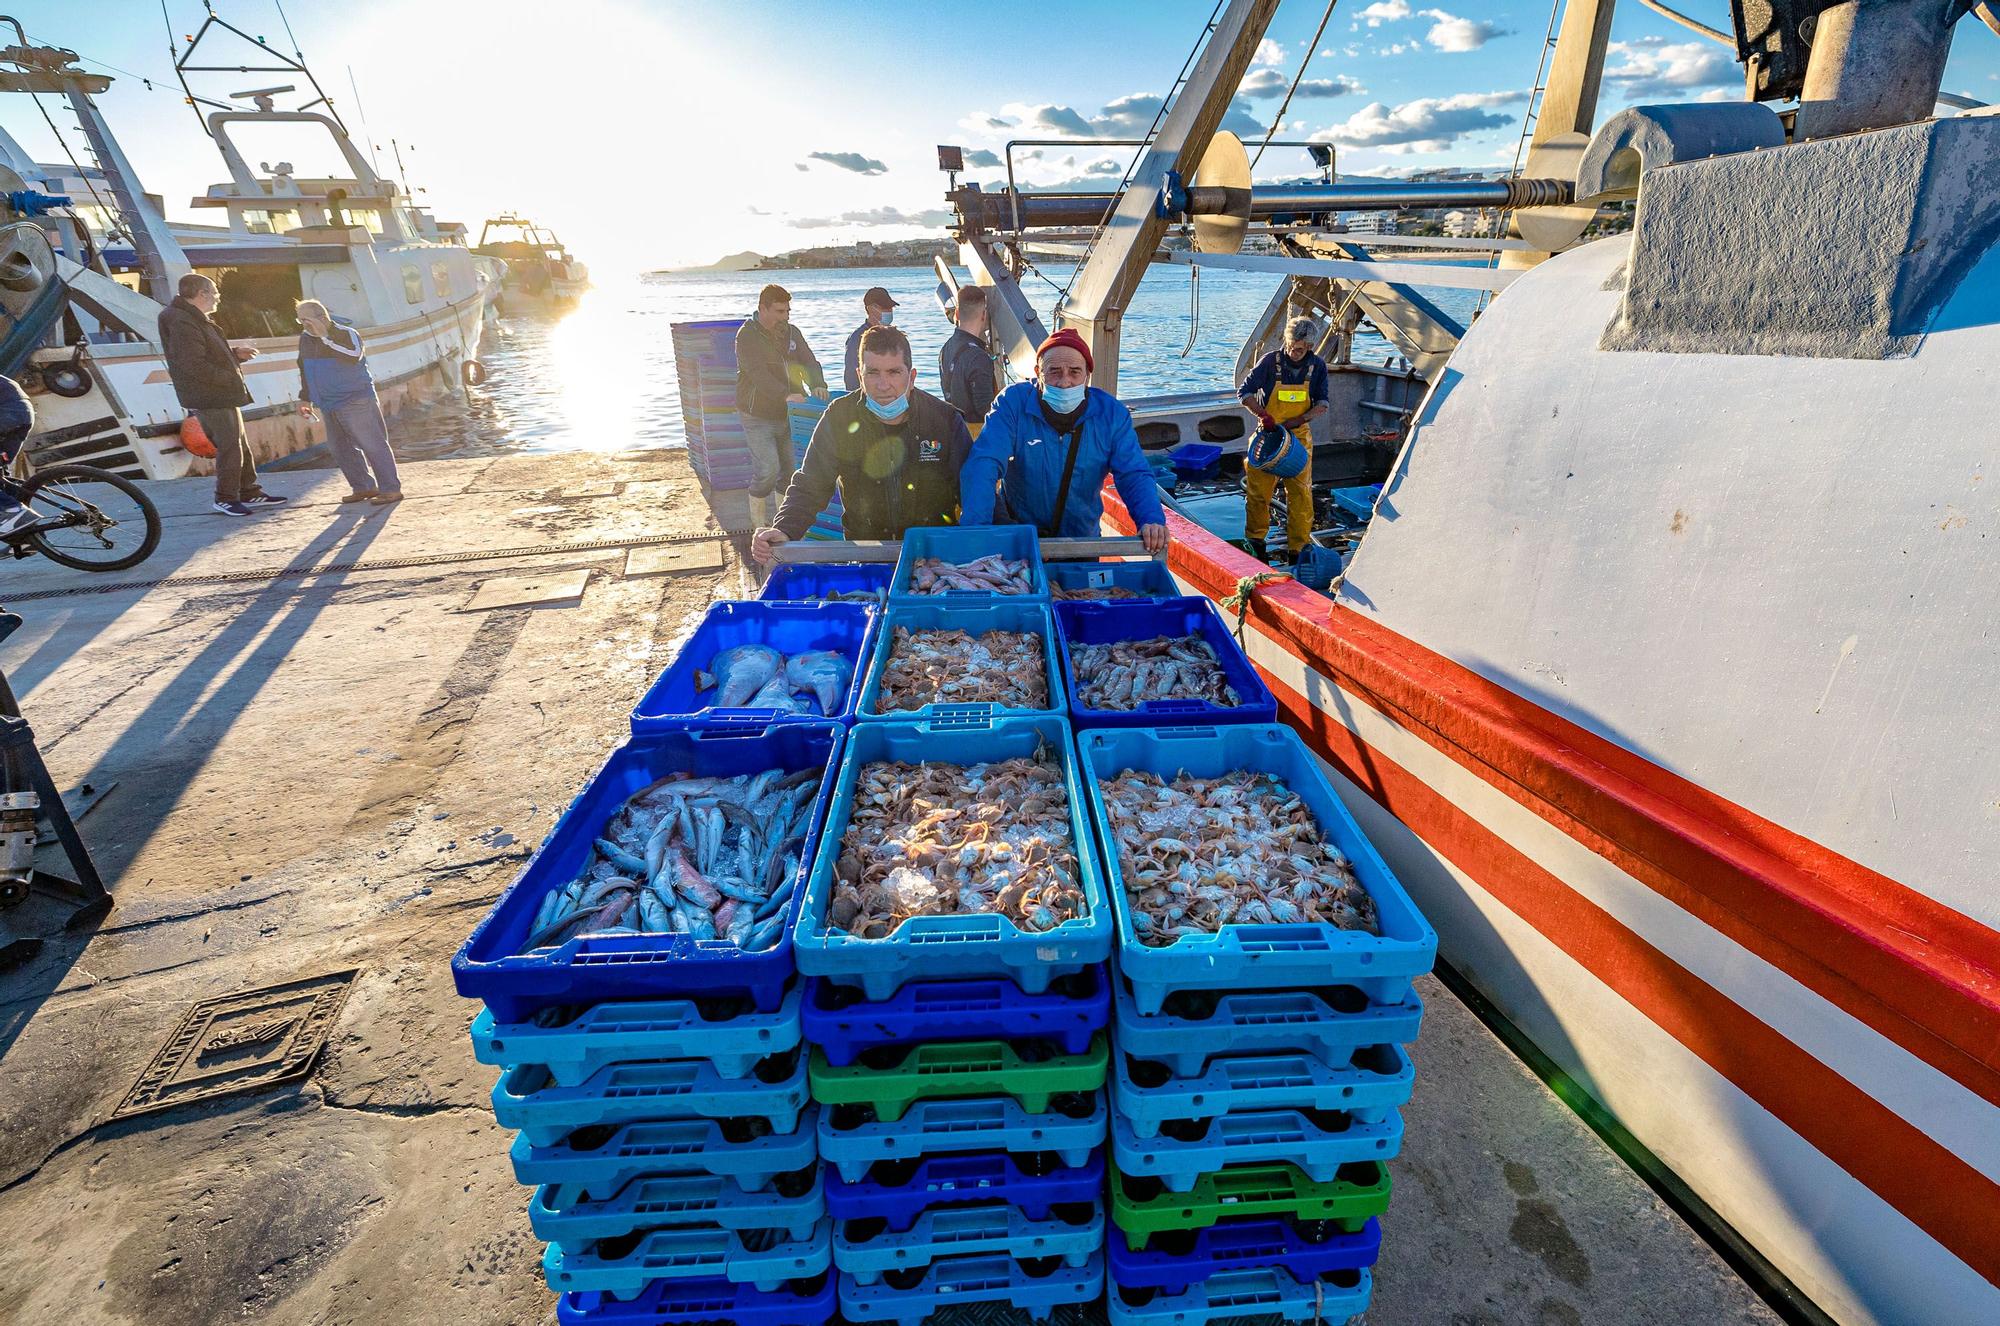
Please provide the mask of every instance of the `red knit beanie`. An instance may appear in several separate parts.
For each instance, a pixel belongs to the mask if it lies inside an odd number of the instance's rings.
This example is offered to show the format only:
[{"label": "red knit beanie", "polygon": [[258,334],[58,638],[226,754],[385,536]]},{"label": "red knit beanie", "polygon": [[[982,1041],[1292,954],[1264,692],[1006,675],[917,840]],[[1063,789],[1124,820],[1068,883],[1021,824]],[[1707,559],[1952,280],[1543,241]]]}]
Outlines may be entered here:
[{"label": "red knit beanie", "polygon": [[1087,371],[1094,371],[1094,363],[1089,346],[1082,336],[1072,328],[1063,328],[1047,337],[1037,348],[1036,357],[1038,361],[1051,349],[1067,347],[1078,351],[1083,357]]}]

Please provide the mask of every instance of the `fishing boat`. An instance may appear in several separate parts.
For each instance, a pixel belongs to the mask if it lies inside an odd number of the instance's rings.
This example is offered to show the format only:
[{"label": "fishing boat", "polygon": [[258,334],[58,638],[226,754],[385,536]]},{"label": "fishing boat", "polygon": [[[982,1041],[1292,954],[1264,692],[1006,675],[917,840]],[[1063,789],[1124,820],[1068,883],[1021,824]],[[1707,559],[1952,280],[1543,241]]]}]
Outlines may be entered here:
[{"label": "fishing boat", "polygon": [[[216,279],[223,296],[216,320],[233,340],[258,350],[243,372],[253,401],[243,409],[250,446],[260,462],[280,461],[324,444],[323,425],[300,412],[295,301],[314,298],[363,334],[384,411],[391,414],[457,392],[483,376],[477,353],[500,286],[501,266],[468,250],[463,226],[437,220],[414,203],[406,187],[381,175],[356,144],[300,57],[286,57],[211,13],[179,54],[182,77],[205,70],[204,41],[252,42],[256,51],[231,55],[233,72],[285,72],[299,82],[235,93],[225,102],[187,91],[230,176],[190,204],[219,215],[214,223],[169,222],[160,197],[149,194],[95,101],[113,79],[80,68],[75,51],[30,45],[15,23],[18,43],[0,53],[0,92],[60,95],[75,115],[95,162],[38,163],[0,128],[0,191],[21,196],[0,208],[0,220],[40,227],[55,251],[49,282],[60,289],[64,308],[18,373],[37,409],[39,431],[27,444],[37,461],[86,461],[135,478],[174,478],[206,468],[180,441],[184,419],[157,340],[157,320],[181,276],[193,271]],[[329,145],[343,166],[331,175],[304,178],[283,160],[249,164],[238,137],[275,128]],[[295,110],[278,107],[302,83],[313,95]]]},{"label": "fishing boat", "polygon": [[[1151,262],[1269,271],[1280,283],[1239,364],[1275,346],[1287,315],[1314,314],[1327,329],[1333,403],[1314,456],[1322,478],[1366,495],[1344,527],[1353,551],[1326,594],[1276,575],[1199,521],[1204,502],[1177,500],[1171,570],[1189,592],[1244,600],[1249,655],[1439,931],[1446,977],[1793,1317],[1844,1324],[2000,1321],[2000,790],[1981,719],[2000,697],[1990,618],[2000,556],[1988,375],[2000,343],[2000,114],[1933,117],[1961,3],[1734,1],[1733,28],[1686,20],[1746,64],[1746,101],[1636,107],[1595,122],[1613,0],[1559,3],[1518,169],[1500,181],[1260,183],[1220,122],[1266,31],[1276,0],[1222,4],[1115,194],[950,191],[960,262],[939,265],[941,297],[970,280],[988,288],[997,348],[1022,378],[1047,327],[1022,288],[1026,245],[1064,230],[1088,243],[1056,318],[1093,344],[1096,385],[1116,389],[1122,313]],[[1427,266],[1382,255],[1388,235],[1355,236],[1338,215],[1409,208],[1497,209],[1510,219],[1477,268]],[[1130,402],[1151,445],[1239,441],[1246,418],[1228,395]],[[1361,317],[1398,347],[1402,365],[1341,363],[1340,346]],[[1476,324],[1447,315],[1433,295],[1451,284],[1492,296]],[[1637,200],[1631,232],[1581,242],[1603,209]],[[1111,496],[1106,532],[1133,532]],[[1450,1064],[1425,1067],[1449,1091]]]},{"label": "fishing boat", "polygon": [[484,221],[474,253],[505,264],[500,300],[501,311],[510,314],[558,311],[573,307],[590,285],[587,265],[572,257],[552,231],[510,211]]}]

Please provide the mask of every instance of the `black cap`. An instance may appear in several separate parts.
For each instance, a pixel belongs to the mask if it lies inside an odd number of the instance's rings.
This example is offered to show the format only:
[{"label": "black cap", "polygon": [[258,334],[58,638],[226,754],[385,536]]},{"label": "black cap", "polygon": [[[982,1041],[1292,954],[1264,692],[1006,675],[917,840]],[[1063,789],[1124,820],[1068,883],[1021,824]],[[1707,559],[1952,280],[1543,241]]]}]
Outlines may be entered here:
[{"label": "black cap", "polygon": [[877,286],[868,289],[864,294],[863,299],[864,307],[898,307],[897,303],[885,288]]}]

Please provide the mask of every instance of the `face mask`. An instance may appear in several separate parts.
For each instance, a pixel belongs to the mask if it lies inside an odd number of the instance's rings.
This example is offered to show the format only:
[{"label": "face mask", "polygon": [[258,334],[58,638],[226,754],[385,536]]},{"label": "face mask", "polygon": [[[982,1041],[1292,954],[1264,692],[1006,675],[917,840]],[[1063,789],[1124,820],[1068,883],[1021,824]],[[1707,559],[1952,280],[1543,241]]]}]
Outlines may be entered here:
[{"label": "face mask", "polygon": [[1083,404],[1088,384],[1071,387],[1055,387],[1043,385],[1040,390],[1042,398],[1052,410],[1059,414],[1066,414],[1076,409]]},{"label": "face mask", "polygon": [[864,405],[879,419],[888,422],[898,419],[907,412],[909,401],[907,392],[888,405],[879,404],[873,397],[864,395]]},{"label": "face mask", "polygon": [[879,325],[884,326],[892,326],[894,320],[893,309],[881,311],[879,318]]}]

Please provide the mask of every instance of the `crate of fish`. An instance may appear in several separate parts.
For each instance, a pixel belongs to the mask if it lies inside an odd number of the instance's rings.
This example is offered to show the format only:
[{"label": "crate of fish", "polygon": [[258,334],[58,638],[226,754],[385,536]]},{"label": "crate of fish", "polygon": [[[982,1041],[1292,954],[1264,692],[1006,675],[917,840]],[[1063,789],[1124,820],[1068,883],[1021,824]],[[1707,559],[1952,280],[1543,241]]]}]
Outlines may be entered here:
[{"label": "crate of fish", "polygon": [[1123,1054],[1163,1063],[1179,1078],[1200,1078],[1208,1061],[1217,1056],[1283,1052],[1307,1053],[1333,1065],[1355,1064],[1357,1056],[1372,1055],[1376,1046],[1414,1043],[1423,1019],[1421,1000],[1413,991],[1397,1003],[1373,1003],[1358,985],[1272,991],[1178,990],[1166,996],[1158,1013],[1140,1014],[1137,999],[1125,981],[1114,980],[1114,1040]]},{"label": "crate of fish", "polygon": [[878,607],[886,604],[888,586],[894,571],[893,563],[784,563],[772,567],[759,593],[761,601],[805,601],[849,603]]},{"label": "crate of fish", "polygon": [[1107,1247],[1107,1269],[1113,1284],[1126,1289],[1152,1288],[1173,1296],[1217,1274],[1266,1266],[1280,1267],[1305,1284],[1335,1272],[1359,1270],[1375,1265],[1382,1239],[1378,1220],[1369,1218],[1359,1231],[1345,1232],[1325,1226],[1305,1226],[1280,1217],[1231,1218],[1202,1229],[1156,1234],[1143,1249],[1132,1249],[1116,1238]]},{"label": "crate of fish", "polygon": [[1112,931],[1065,720],[1042,718],[857,724],[851,732],[794,937],[800,972],[861,989],[866,999],[882,1002],[909,981],[1005,977],[1030,994],[1043,994],[1053,980],[1105,962],[1112,945]]},{"label": "crate of fish", "polygon": [[853,712],[856,679],[869,656],[878,615],[863,604],[747,601],[717,601],[633,710],[630,727],[636,733],[687,725],[690,719],[762,723],[808,719],[847,719]]},{"label": "crate of fish", "polygon": [[837,1289],[831,1272],[789,1282],[769,1292],[715,1278],[655,1280],[636,1297],[625,1301],[597,1291],[565,1294],[558,1299],[557,1320],[564,1326],[706,1326],[721,1322],[736,1326],[826,1326],[837,1314]]},{"label": "crate of fish", "polygon": [[760,1120],[775,1134],[794,1132],[809,1098],[807,1056],[797,1047],[764,1060],[741,1077],[723,1077],[708,1060],[689,1060],[610,1064],[579,1084],[563,1086],[541,1065],[525,1065],[505,1071],[490,1094],[495,1118],[501,1126],[517,1130],[538,1146],[552,1144],[574,1131],[591,1126],[680,1119]]},{"label": "crate of fish", "polygon": [[881,619],[873,653],[855,710],[857,720],[867,722],[956,717],[1056,716],[1066,712],[1053,620],[1046,604],[1026,600],[983,602],[893,602]]},{"label": "crate of fish", "polygon": [[1048,1219],[1058,1207],[1095,1203],[1104,1191],[1106,1169],[1101,1151],[1091,1151],[1081,1166],[1066,1167],[1053,1152],[979,1151],[879,1161],[867,1167],[859,1179],[849,1182],[830,1175],[826,1183],[827,1210],[837,1222],[850,1225],[876,1221],[891,1232],[907,1232],[926,1210],[1004,1201],[1036,1220]]},{"label": "crate of fish", "polygon": [[831,1222],[822,1219],[806,1239],[792,1239],[785,1230],[746,1230],[692,1226],[646,1230],[614,1239],[597,1240],[573,1249],[551,1243],[542,1261],[548,1285],[559,1293],[595,1291],[626,1300],[639,1296],[648,1284],[660,1278],[711,1278],[752,1285],[765,1292],[773,1292],[789,1281],[812,1277],[827,1271],[831,1264]]},{"label": "crate of fish", "polygon": [[662,731],[632,738],[614,752],[556,823],[542,846],[452,959],[458,993],[483,1000],[501,1022],[523,1022],[554,1006],[687,993],[713,997],[744,993],[763,1011],[778,1010],[794,970],[791,933],[843,748],[842,726],[815,722]]},{"label": "crate of fish", "polygon": [[859,989],[819,978],[805,981],[801,1017],[806,1037],[833,1067],[851,1065],[863,1051],[935,1040],[1000,1038],[1053,1040],[1065,1054],[1086,1054],[1096,1034],[1108,1027],[1111,996],[1108,971],[1101,967],[1090,967],[1071,975],[1053,979],[1045,993],[1030,996],[1008,978],[920,981],[905,985],[884,1002],[869,1002]]},{"label": "crate of fish", "polygon": [[1037,531],[1028,525],[919,527],[906,530],[890,592],[892,600],[967,599],[977,601],[1009,596],[1047,602],[1051,592],[1041,559]]},{"label": "crate of fish", "polygon": [[1119,965],[1142,1014],[1157,1013],[1169,992],[1185,988],[1279,989],[1351,982],[1373,1002],[1393,1005],[1408,997],[1414,977],[1431,970],[1437,937],[1340,800],[1310,751],[1292,729],[1274,724],[1216,727],[1097,729],[1076,734],[1119,930]]},{"label": "crate of fish", "polygon": [[731,1179],[699,1172],[658,1174],[637,1177],[606,1197],[593,1198],[576,1184],[541,1185],[531,1200],[528,1219],[536,1236],[546,1242],[575,1247],[665,1226],[708,1225],[737,1230],[777,1229],[795,1240],[807,1240],[826,1212],[825,1186],[817,1166],[781,1177],[759,1193],[744,1193]]},{"label": "crate of fish", "polygon": [[552,1144],[539,1146],[517,1135],[508,1153],[517,1181],[527,1186],[566,1185],[586,1198],[609,1198],[635,1179],[655,1174],[702,1173],[730,1179],[745,1193],[756,1193],[779,1183],[783,1177],[810,1170],[817,1156],[817,1113],[809,1107],[791,1134],[772,1134],[750,1121],[710,1119],[631,1123],[616,1127],[594,1126],[575,1131]]},{"label": "crate of fish", "polygon": [[1120,1173],[1137,1177],[1158,1177],[1171,1193],[1191,1192],[1199,1178],[1233,1165],[1282,1160],[1293,1163],[1312,1181],[1331,1181],[1342,1165],[1369,1159],[1388,1159],[1396,1154],[1403,1136],[1403,1123],[1395,1110],[1367,1123],[1339,1110],[1271,1109],[1235,1112],[1215,1117],[1165,1121],[1153,1137],[1139,1137],[1130,1120],[1114,1112],[1109,1123],[1113,1160]]},{"label": "crate of fish", "polygon": [[1114,1284],[1107,1298],[1107,1321],[1115,1326],[1210,1326],[1210,1322],[1278,1321],[1340,1324],[1365,1310],[1372,1296],[1372,1275],[1367,1269],[1330,1271],[1324,1278],[1303,1282],[1279,1267],[1263,1267],[1222,1272],[1175,1295],[1150,1288],[1130,1288]]},{"label": "crate of fish", "polygon": [[1057,651],[1070,717],[1077,728],[1108,727],[1151,728],[1175,724],[1272,724],[1278,714],[1275,698],[1252,666],[1209,598],[1184,597],[1140,602],[1055,604]]},{"label": "crate of fish", "polygon": [[1144,559],[1093,561],[1054,561],[1043,563],[1053,601],[1121,601],[1178,598],[1184,594],[1164,559]]},{"label": "crate of fish", "polygon": [[938,1259],[920,1271],[890,1272],[877,1283],[864,1285],[843,1272],[839,1278],[838,1299],[847,1322],[892,1322],[900,1326],[923,1326],[934,1314],[949,1308],[983,1304],[1007,1305],[1041,1321],[1065,1305],[1093,1303],[1103,1292],[1105,1279],[1102,1255],[1094,1255],[1081,1267],[1069,1267],[1056,1257],[1020,1261],[1000,1254]]},{"label": "crate of fish", "polygon": [[1388,1209],[1392,1183],[1386,1166],[1379,1161],[1352,1162],[1339,1168],[1329,1183],[1310,1180],[1297,1166],[1284,1162],[1238,1166],[1202,1176],[1189,1192],[1172,1192],[1156,1177],[1129,1175],[1113,1167],[1109,1175],[1110,1217],[1129,1248],[1143,1249],[1162,1234],[1208,1228],[1225,1219],[1278,1215],[1298,1222],[1315,1238],[1330,1230],[1354,1234]]},{"label": "crate of fish", "polygon": [[1100,1034],[1082,1054],[1065,1054],[1060,1045],[1035,1039],[946,1041],[881,1047],[864,1053],[856,1064],[834,1067],[818,1049],[813,1052],[809,1073],[810,1096],[824,1106],[866,1106],[881,1120],[894,1123],[918,1100],[1002,1095],[1017,1101],[1030,1115],[1048,1112],[1054,1096],[1090,1094],[1105,1086],[1109,1054],[1107,1039]]},{"label": "crate of fish", "polygon": [[1275,1109],[1340,1110],[1364,1124],[1383,1120],[1411,1098],[1415,1065],[1397,1045],[1374,1045],[1356,1050],[1348,1062],[1335,1065],[1313,1054],[1293,1053],[1228,1056],[1210,1059],[1198,1076],[1176,1077],[1168,1063],[1115,1054],[1110,1088],[1113,1107],[1140,1140],[1158,1136],[1163,1125],[1174,1121],[1207,1120],[1234,1112]]},{"label": "crate of fish", "polygon": [[804,990],[794,985],[777,1011],[761,1014],[742,996],[619,1001],[546,1010],[527,1021],[501,1023],[488,1008],[475,1017],[470,1031],[477,1061],[497,1067],[544,1066],[559,1085],[582,1084],[608,1065],[659,1060],[707,1060],[723,1078],[744,1078],[765,1058],[787,1052],[802,1043]]},{"label": "crate of fish", "polygon": [[1083,1267],[1104,1245],[1105,1223],[1100,1203],[1093,1201],[1058,1207],[1045,1217],[1032,1218],[1015,1206],[1001,1202],[933,1209],[922,1213],[908,1231],[894,1232],[878,1221],[836,1222],[833,1234],[833,1259],[836,1269],[863,1285],[874,1284],[887,1273],[917,1270],[943,1257],[996,1253],[1019,1259],[1058,1258],[1069,1267]]},{"label": "crate of fish", "polygon": [[876,1162],[974,1151],[1051,1152],[1065,1168],[1081,1168],[1107,1137],[1108,1109],[1103,1091],[1082,1097],[1054,1097],[1050,1112],[1032,1115],[1008,1097],[919,1101],[897,1122],[880,1121],[864,1106],[823,1107],[818,1114],[819,1153],[845,1183],[859,1183]]}]

